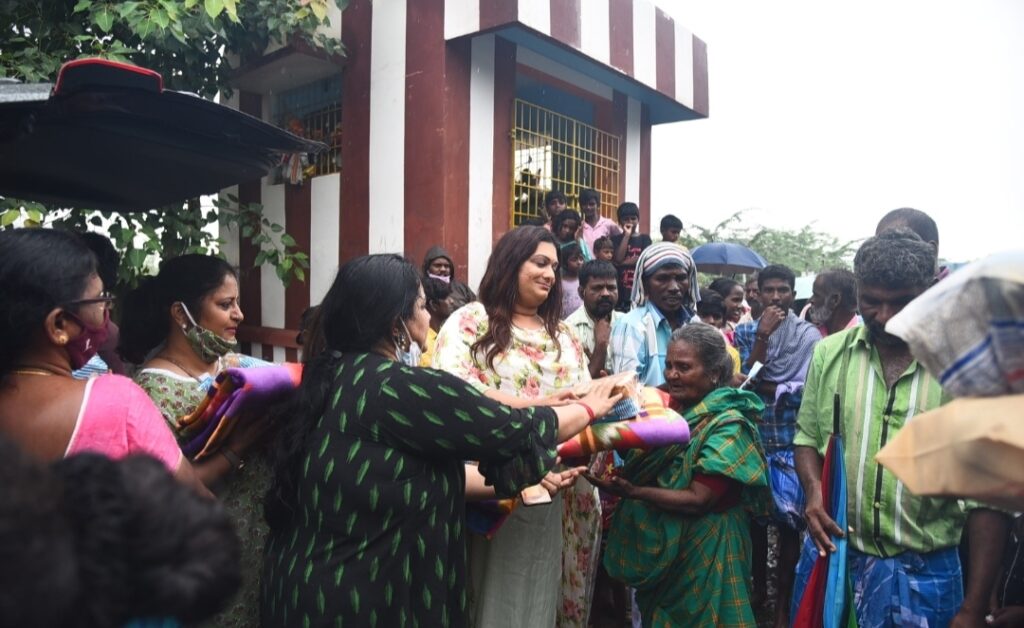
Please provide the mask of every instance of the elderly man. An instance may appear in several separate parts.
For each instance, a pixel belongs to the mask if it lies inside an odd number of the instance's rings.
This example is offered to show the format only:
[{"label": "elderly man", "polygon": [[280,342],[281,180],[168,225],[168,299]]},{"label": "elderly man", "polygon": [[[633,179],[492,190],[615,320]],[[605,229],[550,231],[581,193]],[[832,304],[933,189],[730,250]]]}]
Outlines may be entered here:
[{"label": "elderly man", "polygon": [[631,297],[633,308],[614,325],[611,336],[612,368],[617,373],[634,370],[643,384],[657,387],[665,382],[664,373],[665,356],[672,331],[694,318],[695,306],[699,299],[699,288],[697,284],[696,268],[688,252],[671,243],[662,242],[651,245],[641,253],[636,265],[635,277],[639,277],[640,281],[634,281]]},{"label": "elderly man", "polygon": [[613,309],[618,300],[617,273],[614,265],[607,261],[591,260],[583,264],[578,276],[579,282],[578,290],[582,301],[581,306],[564,320],[581,343],[589,360],[589,370],[593,378],[601,377],[601,372],[611,373],[612,359],[609,349],[611,329],[623,314]]},{"label": "elderly man", "polygon": [[856,286],[854,274],[846,269],[829,269],[818,274],[813,283],[812,294],[807,311],[809,320],[819,328],[822,338],[860,324],[861,320],[857,313]]},{"label": "elderly man", "polygon": [[[885,331],[886,322],[934,282],[935,249],[909,230],[886,230],[863,243],[854,260],[859,309],[865,324],[829,336],[816,346],[808,375],[795,438],[797,469],[807,497],[805,514],[809,535],[797,569],[797,599],[817,557],[835,549],[830,535],[849,534],[849,564],[858,626],[982,626],[1008,526],[1005,516],[952,499],[915,496],[874,459],[877,452],[914,416],[942,405],[947,400],[939,384],[912,356],[906,343]],[[849,531],[841,531],[827,512],[821,494],[823,455],[833,427],[835,410],[845,445]],[[972,556],[965,595],[957,548],[966,523]]]}]

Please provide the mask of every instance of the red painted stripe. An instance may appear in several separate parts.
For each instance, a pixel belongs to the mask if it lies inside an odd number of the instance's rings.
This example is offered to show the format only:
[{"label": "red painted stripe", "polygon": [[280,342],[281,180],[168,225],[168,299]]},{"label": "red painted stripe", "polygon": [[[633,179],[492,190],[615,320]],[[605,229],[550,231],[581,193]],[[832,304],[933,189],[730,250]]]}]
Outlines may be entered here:
[{"label": "red painted stripe", "polygon": [[709,115],[708,63],[707,56],[707,44],[695,36],[693,38],[693,66],[694,88],[694,110],[705,117]]},{"label": "red painted stripe", "polygon": [[468,219],[469,180],[466,174],[469,168],[470,118],[470,86],[472,63],[471,41],[468,37],[446,45],[446,101],[444,155],[444,173],[445,184],[443,226],[443,239],[456,267],[456,277],[464,281],[468,276]]},{"label": "red painted stripe", "polygon": [[634,72],[633,61],[633,0],[609,0],[610,47],[610,61],[612,65],[632,77]]},{"label": "red painted stripe", "polygon": [[[255,266],[255,260],[259,248],[240,235],[239,253],[240,295],[241,308],[245,317],[245,324],[259,326],[261,322],[261,269]],[[257,118],[262,118],[262,95],[250,92],[239,91],[239,110]],[[239,204],[261,203],[261,180],[255,180],[238,184]]]},{"label": "red painted stripe", "polygon": [[[308,256],[311,251],[311,183],[308,179],[300,186],[285,184],[285,219],[286,231],[296,240],[296,249]],[[310,305],[309,274],[307,269],[306,281],[292,280],[285,290],[285,328],[298,329],[302,312]]]},{"label": "red painted stripe", "polygon": [[496,243],[510,228],[511,220],[512,170],[512,139],[510,133],[513,127],[513,110],[515,94],[516,52],[516,44],[496,36],[495,44],[494,85],[494,169],[493,173],[494,185],[492,201],[492,241]]},{"label": "red painted stripe", "polygon": [[580,0],[550,0],[550,29],[552,38],[577,49],[581,49],[581,21]]},{"label": "red painted stripe", "polygon": [[445,221],[445,176],[438,166],[443,163],[447,128],[445,113],[445,83],[444,0],[406,0],[407,6],[405,108],[405,163],[404,167],[405,197],[404,245],[405,255],[416,263],[420,260],[432,245],[446,244],[443,240],[443,228]]},{"label": "red painted stripe", "polygon": [[661,8],[656,8],[655,40],[656,54],[656,89],[670,98],[675,99],[675,64],[676,60],[675,49],[675,29],[673,20]]},{"label": "red painted stripe", "polygon": [[285,358],[287,362],[299,362],[299,357],[297,349],[287,348],[285,352]]},{"label": "red painted stripe", "polygon": [[490,29],[516,21],[518,17],[518,0],[480,0],[480,31],[484,31]]},{"label": "red painted stripe", "polygon": [[641,108],[640,155],[640,193],[639,204],[641,208],[641,233],[651,233],[651,225],[650,221],[652,212],[651,201],[651,127],[649,106],[642,103]]},{"label": "red painted stripe", "polygon": [[369,190],[370,66],[372,2],[359,1],[351,3],[345,10],[342,22],[342,40],[346,48],[347,63],[343,75],[343,101],[342,114],[343,134],[341,150],[343,169],[341,174],[340,207],[339,263],[369,253]]}]

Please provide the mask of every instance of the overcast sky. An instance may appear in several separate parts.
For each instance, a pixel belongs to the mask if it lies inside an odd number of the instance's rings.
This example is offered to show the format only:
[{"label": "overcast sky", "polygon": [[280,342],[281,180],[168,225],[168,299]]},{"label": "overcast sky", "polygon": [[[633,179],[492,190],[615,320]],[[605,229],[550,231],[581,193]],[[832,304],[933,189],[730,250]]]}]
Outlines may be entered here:
[{"label": "overcast sky", "polygon": [[938,221],[941,257],[959,262],[977,258],[991,251],[1024,247],[1024,0],[870,0],[855,2],[720,0],[656,0],[659,5],[709,45],[710,119],[656,126],[652,135],[652,232],[664,213],[675,213],[687,224],[713,225],[738,209],[753,208],[747,219],[767,226],[798,227],[813,221],[817,228],[848,240],[871,235],[878,218],[893,207],[911,206],[925,211]]}]

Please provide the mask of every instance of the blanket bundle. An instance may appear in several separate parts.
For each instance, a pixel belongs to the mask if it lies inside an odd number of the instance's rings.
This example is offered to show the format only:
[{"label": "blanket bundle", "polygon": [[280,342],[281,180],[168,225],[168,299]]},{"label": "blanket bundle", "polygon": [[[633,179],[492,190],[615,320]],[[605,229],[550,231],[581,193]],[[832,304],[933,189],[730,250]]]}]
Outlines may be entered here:
[{"label": "blanket bundle", "polygon": [[207,396],[192,413],[180,419],[178,423],[179,441],[185,443],[182,448],[183,453],[192,460],[200,460],[216,452],[248,409],[258,407],[265,408],[269,405],[284,400],[298,388],[302,375],[302,365],[297,363],[285,363],[280,365],[252,368],[228,368],[218,374],[207,392]]}]

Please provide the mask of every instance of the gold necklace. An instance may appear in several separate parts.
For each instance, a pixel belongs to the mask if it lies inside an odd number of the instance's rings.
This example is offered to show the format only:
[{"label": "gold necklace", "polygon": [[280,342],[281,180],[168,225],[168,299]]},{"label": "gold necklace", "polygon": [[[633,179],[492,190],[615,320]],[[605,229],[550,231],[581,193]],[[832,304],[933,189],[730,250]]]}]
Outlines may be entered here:
[{"label": "gold necklace", "polygon": [[202,378],[195,375],[188,369],[183,366],[182,364],[170,357],[165,354],[157,356],[172,364],[178,368],[188,376],[194,379],[198,382],[202,383]]}]

